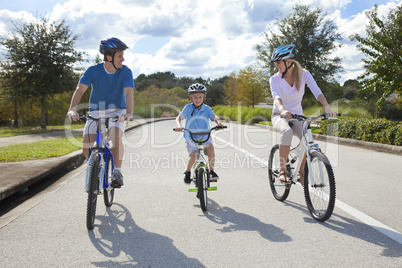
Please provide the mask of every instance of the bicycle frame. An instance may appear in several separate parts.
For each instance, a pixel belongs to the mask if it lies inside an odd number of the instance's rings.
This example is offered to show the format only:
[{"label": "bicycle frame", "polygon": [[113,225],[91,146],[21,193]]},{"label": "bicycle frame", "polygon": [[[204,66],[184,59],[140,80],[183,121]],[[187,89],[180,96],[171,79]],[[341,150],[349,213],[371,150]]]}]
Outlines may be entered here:
[{"label": "bicycle frame", "polygon": [[[309,170],[311,170],[311,161],[310,153],[311,155],[311,150],[315,150],[320,151],[319,145],[313,142],[314,140],[311,129],[310,124],[305,121],[303,122],[308,126],[303,126],[306,130],[300,141],[298,145],[290,149],[289,158],[294,155],[295,155],[290,161],[290,169],[291,175],[289,179],[293,182],[293,180],[299,172],[304,154],[306,154],[307,159],[306,163]],[[312,182],[311,173],[309,171],[309,181]],[[297,160],[293,163],[296,163],[296,165],[292,165],[292,161]]]},{"label": "bicycle frame", "polygon": [[100,159],[100,177],[98,190],[98,194],[102,194],[103,190],[111,186],[111,182],[107,183],[106,177],[108,173],[108,167],[107,163],[108,163],[110,157],[112,172],[114,169],[114,165],[113,156],[109,148],[109,144],[107,140],[107,125],[106,128],[106,134],[104,138],[101,131],[102,121],[105,121],[105,124],[108,125],[108,120],[111,118],[98,118],[98,119],[87,116],[91,119],[95,120],[97,127],[96,141],[93,146],[89,147],[90,154],[88,158],[87,167],[85,186],[86,191],[88,191],[89,167],[92,163],[92,153],[97,152]]}]

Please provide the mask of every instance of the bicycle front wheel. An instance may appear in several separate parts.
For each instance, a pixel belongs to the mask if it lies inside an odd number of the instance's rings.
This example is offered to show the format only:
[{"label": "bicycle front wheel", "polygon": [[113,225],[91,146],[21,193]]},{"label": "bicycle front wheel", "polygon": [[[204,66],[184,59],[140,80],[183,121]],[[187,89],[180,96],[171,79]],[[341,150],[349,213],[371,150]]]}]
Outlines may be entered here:
[{"label": "bicycle front wheel", "polygon": [[322,222],[328,219],[332,214],[335,203],[336,194],[334,173],[331,165],[327,157],[322,152],[314,151],[310,154],[311,160],[310,164],[311,170],[308,170],[307,165],[306,165],[304,177],[304,193],[308,209],[313,218],[318,221]]},{"label": "bicycle front wheel", "polygon": [[115,188],[110,185],[109,184],[111,182],[112,174],[112,169],[111,158],[109,155],[106,168],[107,172],[105,175],[105,181],[106,185],[108,185],[106,189],[105,187],[103,194],[104,194],[104,202],[106,207],[110,207],[113,203]]},{"label": "bicycle front wheel", "polygon": [[100,163],[100,157],[98,153],[93,153],[91,156],[92,160],[91,165],[88,167],[89,169],[88,188],[87,211],[86,220],[88,230],[89,229],[93,229],[94,225],[96,210],[97,196],[99,191]]},{"label": "bicycle front wheel", "polygon": [[271,150],[269,158],[268,169],[268,174],[270,186],[272,192],[275,199],[279,201],[284,201],[288,197],[290,190],[290,184],[286,184],[282,182],[279,180],[280,166],[279,149],[279,145],[274,145]]},{"label": "bicycle front wheel", "polygon": [[197,176],[198,182],[198,193],[197,195],[200,201],[200,204],[202,211],[206,211],[207,209],[207,201],[208,181],[208,175],[204,168],[202,166],[198,171],[198,178]]}]

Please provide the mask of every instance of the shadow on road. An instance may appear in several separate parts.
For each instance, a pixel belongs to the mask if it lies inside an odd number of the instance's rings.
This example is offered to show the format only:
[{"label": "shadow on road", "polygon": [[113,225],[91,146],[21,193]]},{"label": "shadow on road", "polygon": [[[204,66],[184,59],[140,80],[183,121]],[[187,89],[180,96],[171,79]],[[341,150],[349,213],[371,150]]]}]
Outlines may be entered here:
[{"label": "shadow on road", "polygon": [[[100,222],[93,231],[88,231],[89,238],[97,250],[105,256],[114,259],[107,261],[99,262],[93,261],[92,264],[96,267],[131,267],[135,266],[142,267],[204,267],[198,260],[188,257],[177,249],[173,244],[173,240],[167,237],[154,233],[149,232],[137,226],[128,210],[123,205],[115,203],[112,207],[108,208],[106,215],[98,215],[96,220]],[[119,261],[120,256],[125,261]],[[127,261],[127,258],[132,259]]]},{"label": "shadow on road", "polygon": [[221,229],[216,229],[222,232],[245,231],[254,231],[259,233],[263,238],[273,242],[289,242],[292,240],[290,236],[286,235],[283,230],[271,224],[267,224],[262,222],[258,219],[249,215],[242,213],[237,212],[233,209],[229,207],[222,207],[216,202],[209,198],[208,201],[208,210],[204,214],[207,218],[214,222],[219,224],[224,225]]},{"label": "shadow on road", "polygon": [[397,258],[402,257],[402,245],[372,228],[368,225],[359,221],[349,218],[338,215],[340,214],[333,213],[331,217],[326,221],[322,223],[314,220],[310,215],[305,205],[301,205],[288,200],[283,203],[286,205],[299,210],[307,214],[309,217],[304,218],[305,222],[313,224],[319,224],[332,230],[340,233],[346,235],[357,238],[384,248],[382,256]]}]

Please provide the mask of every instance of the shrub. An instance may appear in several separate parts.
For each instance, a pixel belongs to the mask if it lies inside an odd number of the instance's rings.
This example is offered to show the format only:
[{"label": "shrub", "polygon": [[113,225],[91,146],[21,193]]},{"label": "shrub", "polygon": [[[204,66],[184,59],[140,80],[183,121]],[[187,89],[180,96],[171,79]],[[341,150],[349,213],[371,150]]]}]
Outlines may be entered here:
[{"label": "shrub", "polygon": [[396,145],[402,145],[402,124],[400,123],[383,119],[374,119],[348,118],[341,118],[339,119],[320,121],[320,128],[323,133],[328,135],[359,140]]}]

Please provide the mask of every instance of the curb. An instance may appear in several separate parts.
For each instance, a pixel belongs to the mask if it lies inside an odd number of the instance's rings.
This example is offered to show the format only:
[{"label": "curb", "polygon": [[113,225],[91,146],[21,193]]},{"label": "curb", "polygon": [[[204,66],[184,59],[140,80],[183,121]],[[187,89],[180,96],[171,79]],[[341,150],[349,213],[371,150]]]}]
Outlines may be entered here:
[{"label": "curb", "polygon": [[[85,159],[81,149],[66,155],[58,157],[38,160],[0,164],[0,168],[2,171],[2,176],[6,182],[0,186],[0,201],[8,197],[21,191],[39,181],[50,177],[62,171],[66,173],[82,165]],[[144,119],[141,121],[130,126],[127,126],[124,133],[126,133],[134,129],[144,125],[160,121],[171,120],[175,118],[169,117],[161,118]],[[13,176],[11,178],[10,174],[14,173],[16,170],[20,170],[19,177]],[[28,167],[27,174],[23,174],[23,168],[24,166]],[[35,172],[35,176],[31,174]]]}]

